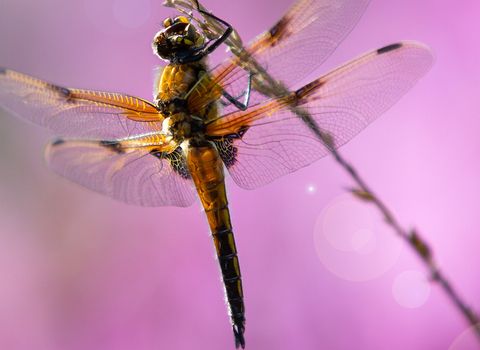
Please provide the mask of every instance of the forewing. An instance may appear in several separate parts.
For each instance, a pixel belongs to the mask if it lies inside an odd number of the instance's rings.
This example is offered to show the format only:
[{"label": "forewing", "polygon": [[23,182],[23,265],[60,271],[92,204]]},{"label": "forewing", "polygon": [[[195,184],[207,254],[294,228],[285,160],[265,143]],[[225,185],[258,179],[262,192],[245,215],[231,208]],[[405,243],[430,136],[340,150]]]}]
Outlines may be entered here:
[{"label": "forewing", "polygon": [[[270,76],[284,84],[288,88],[301,80],[318,67],[328,58],[354,27],[362,15],[371,0],[303,0],[294,4],[287,12],[270,30],[263,33],[246,46],[245,50],[258,64],[258,71],[265,70]],[[248,58],[232,56],[212,70],[212,74],[221,87],[234,97],[238,96],[246,90],[249,72],[243,69],[245,65],[252,65]],[[262,102],[266,97],[254,89],[251,98],[251,103]],[[214,88],[213,84],[207,88],[207,92]],[[232,111],[234,107],[229,107],[226,111]]]},{"label": "forewing", "polygon": [[45,150],[45,160],[50,169],[59,175],[89,189],[125,203],[143,206],[174,206],[187,207],[196,201],[195,192],[184,156],[179,150],[172,153],[156,152],[148,148],[118,148],[116,142],[100,142],[74,141],[59,139],[47,143]]},{"label": "forewing", "polygon": [[249,44],[246,48],[274,79],[280,80],[285,86],[290,87],[305,77],[323,63],[352,30],[363,14],[370,0],[304,0],[296,2],[279,21],[268,31],[262,34]]},{"label": "forewing", "polygon": [[[342,146],[393,105],[424,76],[434,63],[435,57],[433,51],[424,44],[413,42],[406,42],[388,46],[365,55],[304,86],[285,98],[273,99],[252,107],[245,111],[240,111],[229,114],[208,125],[206,131],[208,136],[215,139],[221,155],[232,177],[239,186],[249,189],[257,188],[274,180],[283,175],[299,169],[327,155],[328,151],[313,130],[318,129],[332,135],[335,147]],[[313,119],[312,123],[305,122],[292,109],[308,112]]]},{"label": "forewing", "polygon": [[146,100],[123,94],[63,88],[46,82],[11,70],[0,68],[0,106],[21,118],[31,122],[64,137],[93,139],[98,140],[124,138],[150,132],[160,131],[163,118],[154,105]]}]

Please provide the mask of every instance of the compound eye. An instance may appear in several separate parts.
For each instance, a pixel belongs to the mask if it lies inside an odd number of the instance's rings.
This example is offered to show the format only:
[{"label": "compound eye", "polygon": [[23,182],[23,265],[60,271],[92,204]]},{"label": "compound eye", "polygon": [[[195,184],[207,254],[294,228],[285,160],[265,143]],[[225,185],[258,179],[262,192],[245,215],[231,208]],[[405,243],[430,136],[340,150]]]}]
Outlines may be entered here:
[{"label": "compound eye", "polygon": [[166,28],[171,26],[172,25],[172,21],[171,18],[166,18],[163,23],[163,26]]},{"label": "compound eye", "polygon": [[174,23],[178,23],[180,22],[188,24],[190,23],[188,19],[184,16],[179,16],[174,19]]},{"label": "compound eye", "polygon": [[185,27],[186,37],[191,44],[189,44],[187,41],[186,43],[190,45],[193,45],[194,45],[196,37],[196,34],[195,29],[192,24],[188,24],[186,28]]}]

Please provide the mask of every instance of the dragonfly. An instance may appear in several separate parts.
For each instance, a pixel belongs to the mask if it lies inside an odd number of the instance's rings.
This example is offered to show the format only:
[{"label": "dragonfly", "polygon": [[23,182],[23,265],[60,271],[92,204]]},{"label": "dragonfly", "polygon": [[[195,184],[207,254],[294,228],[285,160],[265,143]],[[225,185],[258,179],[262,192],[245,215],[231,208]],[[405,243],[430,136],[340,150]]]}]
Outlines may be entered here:
[{"label": "dragonfly", "polygon": [[[55,173],[93,191],[132,205],[188,207],[199,199],[208,220],[220,267],[236,348],[245,347],[245,307],[240,268],[228,203],[225,181],[226,170],[237,185],[248,190],[258,188],[327,156],[331,150],[345,144],[393,105],[425,75],[436,61],[433,51],[422,43],[410,41],[392,44],[367,53],[295,90],[291,89],[326,60],[354,27],[369,4],[369,0],[298,0],[274,26],[243,47],[237,33],[229,23],[205,10],[196,0],[191,0],[192,8],[202,16],[203,21],[181,10],[177,17],[164,19],[163,27],[154,37],[152,46],[154,53],[169,64],[161,69],[156,80],[153,102],[127,94],[66,88],[4,68],[0,68],[0,106],[12,114],[58,135],[46,144],[44,151],[45,164]],[[217,65],[210,67],[208,60],[211,54],[227,43],[233,55]]]}]

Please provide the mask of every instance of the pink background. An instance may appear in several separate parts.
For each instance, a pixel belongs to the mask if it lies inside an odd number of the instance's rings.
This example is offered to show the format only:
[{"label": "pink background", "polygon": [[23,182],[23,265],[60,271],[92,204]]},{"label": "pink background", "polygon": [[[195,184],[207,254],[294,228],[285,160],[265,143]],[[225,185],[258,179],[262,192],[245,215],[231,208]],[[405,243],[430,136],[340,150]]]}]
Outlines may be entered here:
[{"label": "pink background", "polygon": [[[86,191],[52,174],[42,165],[42,146],[50,135],[0,111],[0,349],[234,349],[234,345],[213,250],[203,212],[198,203],[187,209],[132,207]],[[432,247],[435,256],[463,298],[479,310],[480,286],[480,143],[480,88],[479,1],[463,0],[452,2],[433,0],[373,0],[358,25],[328,61],[313,74],[313,78],[372,49],[406,39],[422,41],[434,49],[438,60],[432,71],[394,107],[341,150],[407,228],[415,226]],[[438,285],[432,284],[428,299],[420,307],[406,308],[394,299],[395,280],[405,271],[428,272],[408,246],[403,246],[384,273],[358,282],[331,272],[317,254],[319,235],[315,225],[321,211],[353,184],[330,157],[255,191],[243,191],[229,180],[229,193],[246,294],[248,349],[448,349],[469,326]],[[161,0],[143,1],[63,1],[4,0],[0,6],[0,65],[65,86],[127,93],[151,99],[153,66],[161,63],[151,52],[150,43],[165,17],[173,15],[173,10],[161,7]],[[203,1],[217,15],[233,24],[246,42],[278,20],[292,0]],[[385,264],[381,257],[356,273],[362,274]],[[377,249],[383,235],[394,235],[388,230],[377,235]],[[464,344],[451,349],[468,349],[468,335]]]}]

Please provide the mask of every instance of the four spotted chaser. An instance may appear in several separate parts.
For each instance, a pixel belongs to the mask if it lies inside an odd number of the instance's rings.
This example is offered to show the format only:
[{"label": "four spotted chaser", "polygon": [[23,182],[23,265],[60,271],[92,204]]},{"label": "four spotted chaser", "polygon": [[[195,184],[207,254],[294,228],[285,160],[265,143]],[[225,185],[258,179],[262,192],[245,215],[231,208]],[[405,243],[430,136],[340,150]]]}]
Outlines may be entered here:
[{"label": "four spotted chaser", "polygon": [[[427,46],[416,42],[401,42],[372,51],[293,91],[288,90],[324,62],[353,28],[367,7],[369,0],[299,0],[273,27],[245,46],[230,47],[234,55],[210,69],[207,62],[209,55],[237,35],[227,22],[202,9],[196,1],[192,3],[204,22],[185,12],[174,18],[167,18],[153,40],[153,52],[168,63],[158,76],[153,102],[123,94],[65,88],[0,67],[0,105],[6,110],[59,136],[45,146],[45,161],[52,171],[89,189],[126,203],[144,206],[190,206],[199,198],[208,219],[220,266],[233,329],[236,347],[244,348],[245,314],[242,279],[230,216],[225,186],[225,168],[241,188],[254,189],[301,168],[329,154],[329,148],[342,146],[389,108],[425,75],[434,63],[434,54]],[[220,34],[212,30],[208,22],[222,25]]]}]

